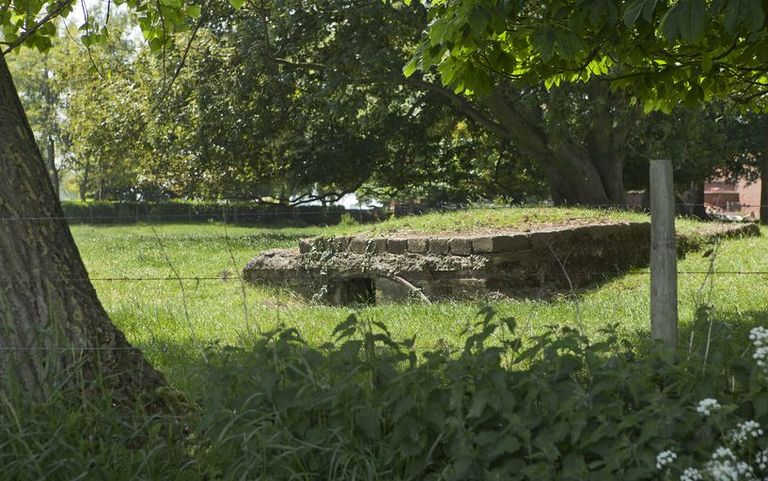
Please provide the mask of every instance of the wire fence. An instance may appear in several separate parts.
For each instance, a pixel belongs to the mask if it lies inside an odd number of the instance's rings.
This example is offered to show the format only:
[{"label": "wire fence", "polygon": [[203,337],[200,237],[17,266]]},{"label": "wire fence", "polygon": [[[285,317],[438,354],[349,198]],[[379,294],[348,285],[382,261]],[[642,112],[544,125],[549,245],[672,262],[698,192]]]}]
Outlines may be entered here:
[{"label": "wire fence", "polygon": [[[383,206],[367,208],[344,208],[340,206],[279,207],[269,206],[242,206],[226,204],[212,207],[208,205],[201,207],[195,204],[174,204],[132,203],[127,207],[117,202],[106,206],[102,203],[90,204],[77,204],[77,208],[64,208],[64,216],[0,216],[0,222],[25,222],[64,221],[75,224],[129,223],[199,222],[218,222],[231,224],[246,223],[264,223],[271,224],[292,219],[320,225],[338,223],[344,216],[362,223],[377,222],[392,216],[396,217],[434,212],[448,212],[467,209],[498,210],[511,208],[583,207],[635,211],[646,211],[648,207],[636,203],[618,204],[593,204],[588,206],[572,205],[555,206],[551,204],[533,203],[508,205],[477,203],[452,203],[430,204],[393,202]],[[768,209],[768,205],[731,203],[725,206],[708,203],[676,203],[679,210],[701,207],[708,209],[713,213],[735,214],[746,209]]]},{"label": "wire fence", "polygon": [[[192,275],[146,276],[97,276],[62,279],[69,282],[118,283],[138,283],[151,282],[155,283],[212,282],[238,282],[242,287],[247,281],[241,273],[227,271],[227,274],[213,275],[208,274]],[[33,353],[40,352],[78,352],[129,351],[137,349],[129,346],[123,347],[99,346],[0,346],[0,351],[9,351]],[[683,276],[768,276],[768,270],[711,270],[680,270],[676,273]],[[0,222],[51,222],[55,221],[80,222],[83,217],[37,217],[7,216],[0,218]],[[187,352],[199,350],[201,346],[188,345],[148,344],[144,343],[139,350],[159,352],[168,352],[175,350]],[[652,273],[647,269],[635,268],[608,272],[580,273],[590,276],[609,278],[626,275],[635,276],[648,276]],[[313,216],[317,217],[318,212],[286,211],[282,212],[264,212],[252,215],[253,218],[297,218]],[[431,211],[450,211],[469,208],[494,210],[507,208],[511,206],[485,205],[451,205],[427,209]],[[176,220],[188,220],[190,215],[176,214],[146,216],[150,221],[165,222]],[[93,216],[100,221],[126,221],[126,216]],[[234,217],[224,212],[220,218],[208,219],[227,223],[234,222]],[[710,204],[687,204],[678,204],[678,207],[711,207]],[[378,209],[379,215],[383,212],[385,217],[394,214],[394,209]],[[768,208],[768,206],[741,204],[745,208]],[[341,211],[337,209],[332,213],[340,216],[350,211]],[[597,207],[610,208],[618,208],[615,204]],[[242,214],[238,219],[247,219],[250,214]],[[190,334],[195,338],[194,330],[190,325]],[[537,204],[529,207],[548,207]],[[247,297],[243,289],[243,301]],[[417,204],[418,208],[425,207]],[[228,248],[228,244],[221,247]]]}]

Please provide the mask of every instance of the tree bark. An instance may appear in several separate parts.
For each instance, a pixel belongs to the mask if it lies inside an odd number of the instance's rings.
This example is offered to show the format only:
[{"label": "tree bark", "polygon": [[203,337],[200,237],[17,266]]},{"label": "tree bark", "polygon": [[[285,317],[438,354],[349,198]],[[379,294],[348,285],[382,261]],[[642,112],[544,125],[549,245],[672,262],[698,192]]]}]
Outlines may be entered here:
[{"label": "tree bark", "polygon": [[760,158],[760,175],[761,183],[760,206],[760,222],[764,225],[768,225],[768,114],[763,117],[763,139],[764,145],[762,154]]},{"label": "tree bark", "polygon": [[60,382],[83,382],[90,387],[104,386],[115,395],[116,400],[131,402],[165,384],[162,377],[111,323],[95,292],[70,232],[20,101],[4,58],[0,55],[0,186],[0,385],[4,390],[13,386],[23,389],[28,398],[43,398]]},{"label": "tree bark", "polygon": [[57,200],[59,200],[60,194],[60,188],[59,181],[58,170],[55,163],[55,145],[54,140],[52,136],[48,136],[47,140],[46,149],[47,156],[46,157],[47,162],[52,184]]},{"label": "tree bark", "polygon": [[703,181],[699,181],[697,182],[692,182],[689,187],[681,196],[681,204],[679,211],[682,214],[704,220],[708,219],[704,203],[705,197],[705,186]]},{"label": "tree bark", "polygon": [[[529,110],[514,99],[510,99],[501,91],[497,89],[484,99],[488,109],[498,124],[505,129],[507,136],[517,147],[522,154],[536,161],[542,168],[547,177],[553,202],[557,205],[588,205],[597,206],[625,204],[622,175],[623,157],[614,157],[618,153],[624,154],[614,147],[614,142],[610,136],[606,139],[600,139],[601,146],[604,142],[608,146],[601,150],[591,151],[588,138],[583,143],[566,135],[562,132],[545,132],[540,114]],[[607,134],[611,134],[613,119],[609,118]]]},{"label": "tree bark", "polygon": [[417,77],[406,79],[396,76],[400,83],[439,94],[446,99],[452,108],[505,141],[513,143],[522,154],[537,162],[547,178],[553,202],[557,205],[607,205],[626,206],[626,195],[623,182],[624,147],[632,125],[631,116],[620,125],[615,125],[617,105],[607,87],[593,89],[592,98],[600,103],[595,114],[584,120],[593,123],[589,133],[585,139],[574,138],[566,132],[548,132],[541,114],[523,104],[514,86],[500,84],[487,96],[479,97],[480,102],[476,103],[444,87]]},{"label": "tree bark", "polygon": [[79,184],[79,196],[81,202],[86,202],[87,198],[88,187],[90,168],[90,162],[86,162],[83,170],[82,177]]}]

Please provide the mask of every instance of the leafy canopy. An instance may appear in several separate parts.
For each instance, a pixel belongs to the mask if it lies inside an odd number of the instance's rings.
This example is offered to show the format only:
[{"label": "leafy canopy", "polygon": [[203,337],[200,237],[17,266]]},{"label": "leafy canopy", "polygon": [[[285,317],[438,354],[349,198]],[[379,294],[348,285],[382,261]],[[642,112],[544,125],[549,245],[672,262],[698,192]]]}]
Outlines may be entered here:
[{"label": "leafy canopy", "polygon": [[[78,5],[76,0],[0,0],[0,44],[3,54],[22,45],[44,50],[50,48],[57,28],[52,21],[56,18],[69,16]],[[202,6],[193,0],[111,0],[110,6],[118,7],[124,5],[137,14],[139,25],[144,36],[153,50],[160,50],[168,40],[170,34],[188,30],[192,21],[200,17],[202,13]],[[81,40],[85,45],[104,42],[107,37],[107,25],[109,21],[109,14],[102,20],[88,15],[86,6],[81,6],[86,20],[79,28]],[[230,0],[236,8],[242,5],[242,0]]]},{"label": "leafy canopy", "polygon": [[486,91],[490,89],[492,75],[499,74],[533,83],[544,80],[548,88],[564,81],[585,81],[598,76],[612,81],[614,87],[629,90],[635,102],[643,102],[647,110],[670,111],[677,104],[693,105],[721,96],[735,96],[748,103],[768,94],[768,29],[766,25],[766,3],[762,0],[543,0],[535,2],[520,0],[434,0],[429,5],[430,22],[418,52],[404,68],[405,75],[436,67],[444,83],[458,91]]}]

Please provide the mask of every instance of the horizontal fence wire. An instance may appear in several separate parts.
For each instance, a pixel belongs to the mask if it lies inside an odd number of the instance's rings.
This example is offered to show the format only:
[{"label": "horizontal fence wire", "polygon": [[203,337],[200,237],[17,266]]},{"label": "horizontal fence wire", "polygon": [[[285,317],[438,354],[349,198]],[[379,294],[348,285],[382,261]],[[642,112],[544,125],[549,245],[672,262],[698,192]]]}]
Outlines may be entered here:
[{"label": "horizontal fence wire", "polygon": [[[208,277],[125,277],[97,277],[86,279],[82,278],[78,279],[68,279],[74,281],[84,281],[88,280],[96,282],[148,282],[155,281],[159,282],[174,281],[217,281],[222,282],[241,281],[246,280],[242,277],[234,274],[232,276]],[[768,271],[702,271],[678,271],[677,274],[683,275],[768,275]],[[618,275],[650,275],[651,271],[625,271],[616,273],[596,272],[584,273],[591,276],[597,276],[602,275],[606,277]],[[376,277],[376,273],[370,273],[371,277]]]},{"label": "horizontal fence wire", "polygon": [[[196,352],[200,350],[200,346],[164,345],[139,345],[135,346],[124,346],[120,347],[102,346],[26,346],[19,347],[13,346],[0,346],[0,352],[25,352],[29,353],[42,352],[55,352],[66,353],[114,351],[141,351],[166,353],[172,351]],[[122,282],[185,281],[244,281],[242,277],[238,276],[231,278],[196,276],[194,277],[101,277],[68,279],[70,280],[112,282]],[[751,275],[763,275],[768,276],[768,271],[677,271],[681,275],[726,275],[730,276]],[[627,271],[614,273],[596,272],[591,275],[615,276],[624,275],[650,275],[651,271]]]},{"label": "horizontal fence wire", "polygon": [[[208,213],[191,211],[187,213],[171,214],[156,214],[149,212],[152,204],[147,204],[144,208],[138,209],[136,213],[127,212],[120,215],[99,215],[87,214],[89,209],[98,209],[102,206],[86,207],[84,215],[74,216],[0,216],[0,222],[31,222],[64,221],[82,224],[111,221],[130,223],[137,222],[157,222],[177,220],[186,220],[195,223],[210,221],[222,221],[228,223],[236,223],[249,220],[291,218],[335,218],[346,214],[355,217],[381,215],[385,216],[401,213],[405,215],[432,212],[448,212],[471,209],[482,210],[494,210],[514,208],[577,208],[581,207],[588,208],[619,209],[642,211],[647,210],[644,206],[632,204],[561,205],[557,206],[545,204],[492,205],[484,204],[455,204],[434,206],[421,204],[399,204],[394,207],[377,207],[369,209],[345,209],[289,210],[277,212],[245,212],[235,213],[234,207],[222,205],[223,212]],[[750,204],[730,204],[727,210],[712,204],[686,203],[676,203],[678,208],[707,207],[717,209],[716,215],[739,214],[739,209],[758,208],[768,208],[768,205]]]},{"label": "horizontal fence wire", "polygon": [[[0,346],[0,351],[33,352],[51,351],[64,352],[134,351],[168,352],[174,350],[192,352],[200,349],[194,346],[166,345],[142,345],[120,347],[98,346],[26,346],[22,347]],[[90,221],[129,221],[135,219],[148,222],[190,218],[190,214],[143,214],[135,215],[127,214],[119,216],[106,216],[16,217],[12,216],[0,217],[0,222],[25,222],[67,221],[86,224]],[[125,276],[70,278],[65,280],[73,282],[132,282],[220,282],[245,281],[244,277],[236,273],[226,275],[212,276],[208,275],[190,276]],[[412,209],[417,212],[448,212],[467,209],[490,210],[514,208],[547,208],[556,206],[538,204],[522,205],[469,205],[431,206],[419,204],[399,204],[395,210],[379,208],[371,209],[371,212],[392,214],[401,209],[405,211]],[[258,213],[239,213],[237,219],[282,218],[309,216],[319,217],[347,214],[359,214],[365,210],[331,210],[270,212]],[[738,276],[768,276],[768,271],[749,271],[727,270],[714,271],[704,270],[677,271],[677,275]],[[616,277],[625,275],[636,276],[646,276],[652,273],[648,270],[629,270],[609,273],[603,272],[585,273],[590,276]],[[558,206],[562,207],[591,207],[642,210],[641,206],[626,204],[605,204],[586,206]],[[201,213],[193,213],[194,217],[214,220],[235,221],[231,215],[212,215]],[[729,210],[721,213],[739,213],[730,209],[747,208],[768,208],[768,205],[731,204]],[[678,203],[676,207],[717,207],[711,204]]]},{"label": "horizontal fence wire", "polygon": [[[68,282],[170,282],[188,281],[201,282],[213,281],[222,282],[242,282],[248,280],[244,277],[236,273],[231,273],[227,275],[213,276],[190,276],[174,277],[170,276],[142,277],[123,276],[109,277],[62,278],[61,280]],[[691,270],[687,271],[678,271],[677,275],[710,275],[757,276],[768,275],[768,271],[722,271]],[[595,272],[581,272],[582,275],[595,276],[613,277],[625,275],[638,276],[644,276],[652,274],[649,270],[639,271],[633,271],[628,271],[606,272],[605,271]],[[370,272],[369,277],[377,277],[376,272]]]}]

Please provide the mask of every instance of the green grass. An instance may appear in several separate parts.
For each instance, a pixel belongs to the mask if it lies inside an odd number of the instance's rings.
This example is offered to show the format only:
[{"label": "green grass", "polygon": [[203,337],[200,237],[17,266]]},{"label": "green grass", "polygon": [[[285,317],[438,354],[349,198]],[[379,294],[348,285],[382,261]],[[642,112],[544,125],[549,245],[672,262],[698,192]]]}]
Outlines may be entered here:
[{"label": "green grass", "polygon": [[[242,268],[252,257],[269,248],[294,246],[300,237],[368,232],[463,230],[469,228],[491,229],[502,227],[554,223],[567,219],[592,220],[644,220],[645,215],[577,209],[500,209],[396,219],[378,225],[323,228],[274,228],[230,227],[214,224],[175,225],[74,226],[72,230],[100,297],[112,319],[180,389],[193,391],[202,387],[197,376],[202,359],[201,347],[216,343],[240,345],[248,340],[250,333],[267,330],[280,323],[297,327],[311,344],[319,345],[330,340],[333,328],[353,311],[349,308],[311,305],[285,290],[243,285],[231,275]],[[649,276],[636,272],[614,279],[597,289],[582,293],[578,301],[565,297],[553,300],[509,300],[493,304],[502,316],[515,316],[522,334],[530,337],[553,325],[573,326],[592,336],[609,323],[617,323],[622,336],[647,338]],[[416,337],[418,346],[429,348],[444,341],[455,346],[463,342],[461,331],[474,318],[481,307],[480,303],[449,303],[370,306],[359,313],[363,318],[384,322],[396,338]],[[764,299],[768,298],[767,276],[716,276],[708,303],[716,306],[715,316],[727,322],[717,335],[728,335],[730,328],[737,330],[768,320]],[[717,257],[717,269],[732,271],[768,271],[768,238],[764,237],[723,241]],[[698,303],[706,297],[709,289],[700,290],[704,275],[683,275],[680,280],[680,315],[683,326],[690,326]],[[230,280],[145,281],[141,282],[98,280],[119,277],[153,278],[175,276],[174,271],[182,277],[222,277]],[[707,270],[709,259],[693,252],[679,264],[682,271]],[[681,231],[696,227],[693,221],[680,222]]]},{"label": "green grass", "polygon": [[440,213],[436,212],[422,215],[393,218],[372,226],[360,226],[351,230],[358,232],[378,234],[457,232],[510,229],[520,231],[548,225],[618,221],[647,221],[647,214],[603,209],[565,208],[476,208],[464,210]]}]

